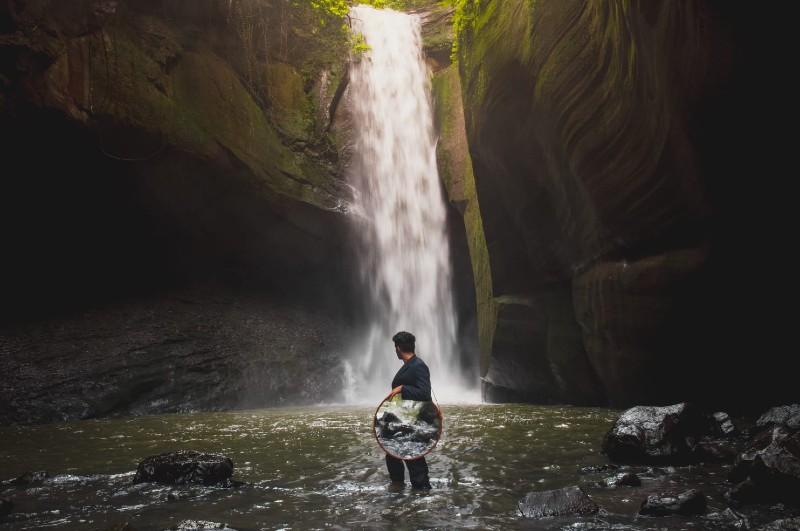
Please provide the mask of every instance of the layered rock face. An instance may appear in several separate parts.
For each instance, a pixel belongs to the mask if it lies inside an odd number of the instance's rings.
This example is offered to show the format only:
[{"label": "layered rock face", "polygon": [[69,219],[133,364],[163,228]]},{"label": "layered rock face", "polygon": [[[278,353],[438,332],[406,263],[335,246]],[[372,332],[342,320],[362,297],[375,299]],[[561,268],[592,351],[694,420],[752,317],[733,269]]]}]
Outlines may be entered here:
[{"label": "layered rock face", "polygon": [[340,18],[321,26],[325,13],[288,2],[271,2],[269,11],[255,1],[117,1],[88,2],[34,1],[4,3],[0,10],[0,120],[4,159],[0,193],[3,247],[0,346],[3,423],[48,421],[99,416],[317,402],[342,391],[334,365],[319,358],[335,360],[345,355],[349,288],[343,250],[351,192],[345,182],[333,122],[337,98],[343,88],[349,51]]},{"label": "layered rock face", "polygon": [[492,345],[480,362],[486,400],[514,400],[608,405],[665,404],[684,400],[747,407],[779,404],[792,399],[796,386],[785,372],[787,335],[769,314],[779,283],[759,257],[762,247],[739,240],[747,233],[772,234],[786,229],[762,219],[769,214],[756,197],[772,193],[761,189],[746,192],[741,182],[761,165],[768,143],[753,128],[763,123],[748,106],[763,106],[771,91],[757,80],[758,30],[743,9],[724,2],[682,1],[668,2],[549,0],[530,2],[511,0],[470,4],[462,13],[458,50],[467,135],[489,256],[495,314],[486,329]]},{"label": "layered rock face", "polygon": [[[1,118],[9,155],[20,161],[18,177],[6,175],[7,219],[36,218],[25,227],[32,232],[18,239],[76,240],[88,248],[97,242],[110,246],[122,260],[161,251],[165,260],[184,263],[191,252],[235,269],[256,265],[260,271],[323,268],[335,253],[351,193],[343,181],[340,156],[330,133],[332,105],[347,65],[346,37],[338,30],[311,38],[296,34],[298,26],[318,24],[316,12],[279,1],[267,12],[256,2],[207,2],[14,2],[2,10],[4,81]],[[37,261],[21,253],[15,259],[18,274]],[[120,243],[124,236],[132,236],[137,241]],[[135,244],[148,248],[137,254]]]}]

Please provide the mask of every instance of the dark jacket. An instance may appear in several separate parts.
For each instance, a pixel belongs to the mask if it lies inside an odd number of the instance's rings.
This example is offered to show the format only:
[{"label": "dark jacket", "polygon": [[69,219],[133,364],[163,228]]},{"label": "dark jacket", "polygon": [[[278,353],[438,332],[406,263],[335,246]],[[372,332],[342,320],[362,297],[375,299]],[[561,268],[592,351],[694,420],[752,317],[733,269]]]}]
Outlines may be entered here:
[{"label": "dark jacket", "polygon": [[430,372],[428,367],[422,359],[415,355],[407,361],[406,361],[396,374],[391,384],[392,388],[402,385],[401,397],[405,400],[432,401],[431,392]]}]

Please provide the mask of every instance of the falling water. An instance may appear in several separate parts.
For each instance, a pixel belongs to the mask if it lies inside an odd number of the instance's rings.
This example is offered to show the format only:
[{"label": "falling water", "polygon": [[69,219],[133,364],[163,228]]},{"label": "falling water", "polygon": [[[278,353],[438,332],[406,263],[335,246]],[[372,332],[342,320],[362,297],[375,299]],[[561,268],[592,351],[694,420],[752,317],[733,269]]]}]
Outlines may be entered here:
[{"label": "falling water", "polygon": [[436,163],[434,131],[430,98],[430,73],[422,55],[420,20],[418,16],[386,9],[381,10],[361,5],[351,9],[353,32],[362,34],[370,49],[351,66],[348,98],[355,136],[350,176],[351,184],[359,192],[358,207],[363,215],[358,224],[358,254],[361,277],[368,298],[364,336],[357,344],[350,361],[354,386],[347,401],[354,403],[376,404],[388,393],[392,379],[402,362],[397,359],[391,339],[396,331],[407,330],[416,335],[416,354],[430,366],[434,400],[448,402],[478,401],[477,376],[464,374],[456,340],[456,315],[452,292],[450,251],[446,231],[446,210]]}]

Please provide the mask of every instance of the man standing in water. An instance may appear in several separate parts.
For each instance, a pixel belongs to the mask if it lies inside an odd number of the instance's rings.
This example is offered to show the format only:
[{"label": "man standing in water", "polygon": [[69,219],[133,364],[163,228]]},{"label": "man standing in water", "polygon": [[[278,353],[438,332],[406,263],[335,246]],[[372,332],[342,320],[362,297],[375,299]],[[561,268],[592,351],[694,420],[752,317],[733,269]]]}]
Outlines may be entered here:
[{"label": "man standing in water", "polygon": [[[395,352],[398,359],[403,361],[403,365],[396,374],[391,384],[392,389],[385,400],[399,393],[403,400],[432,401],[431,392],[430,371],[424,361],[415,355],[415,336],[407,331],[399,331],[392,337],[395,347]],[[405,461],[412,487],[416,489],[430,489],[428,467],[424,455],[418,458]],[[404,488],[405,478],[403,461],[387,453],[385,457],[388,471],[391,479],[390,490],[396,491]]]}]

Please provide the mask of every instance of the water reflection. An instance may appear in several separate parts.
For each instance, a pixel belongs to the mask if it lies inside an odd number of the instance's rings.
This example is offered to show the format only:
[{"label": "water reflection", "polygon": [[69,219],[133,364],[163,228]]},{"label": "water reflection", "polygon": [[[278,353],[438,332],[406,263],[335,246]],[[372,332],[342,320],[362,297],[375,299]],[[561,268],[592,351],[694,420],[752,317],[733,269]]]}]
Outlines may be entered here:
[{"label": "water reflection", "polygon": [[395,395],[391,398],[384,400],[377,409],[374,420],[375,436],[380,447],[390,455],[399,459],[415,459],[425,455],[433,449],[440,439],[442,427],[440,410],[435,403],[427,401],[401,400],[400,395]]},{"label": "water reflection", "polygon": [[[579,472],[584,467],[608,463],[599,452],[601,439],[618,412],[598,408],[440,404],[444,419],[441,440],[427,456],[433,488],[429,494],[389,492],[383,452],[373,434],[374,408],[347,406],[323,406],[93,420],[33,427],[0,427],[0,452],[5,480],[30,471],[47,470],[51,476],[38,485],[0,488],[0,497],[12,500],[15,511],[0,520],[3,529],[105,529],[128,522],[137,530],[169,529],[188,519],[222,523],[234,529],[430,529],[444,527],[462,529],[563,529],[573,524],[609,526],[625,525],[627,529],[686,529],[686,521],[667,518],[633,524],[641,500],[666,477],[655,475],[640,488],[604,489]],[[181,449],[222,454],[234,460],[234,480],[246,483],[242,488],[132,484],[135,468],[144,457]],[[605,512],[581,519],[534,521],[521,519],[517,505],[527,492],[559,488],[580,484]],[[702,470],[703,481],[724,482],[724,475],[712,467]],[[708,511],[725,509],[723,499],[711,497]],[[691,483],[691,471],[677,480]]]}]

